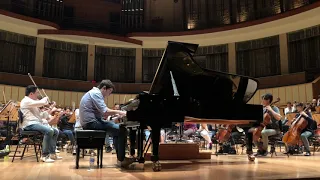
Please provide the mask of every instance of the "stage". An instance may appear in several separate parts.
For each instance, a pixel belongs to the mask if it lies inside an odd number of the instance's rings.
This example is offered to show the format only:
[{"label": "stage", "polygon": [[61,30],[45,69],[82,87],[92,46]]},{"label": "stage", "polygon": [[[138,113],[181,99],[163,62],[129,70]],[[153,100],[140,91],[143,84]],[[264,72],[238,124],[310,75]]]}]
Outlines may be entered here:
[{"label": "stage", "polygon": [[89,158],[87,155],[84,159],[80,158],[80,165],[79,169],[75,169],[75,156],[63,152],[59,154],[64,158],[53,163],[37,163],[35,157],[28,157],[22,160],[18,158],[12,163],[10,157],[8,162],[3,159],[0,160],[1,179],[37,179],[41,180],[56,179],[62,180],[93,179],[131,180],[168,179],[179,180],[177,179],[193,180],[198,179],[205,180],[224,179],[222,180],[233,179],[285,179],[308,178],[316,179],[320,178],[320,153],[316,153],[315,156],[306,157],[302,156],[290,156],[289,158],[281,153],[271,158],[270,156],[258,158],[255,162],[248,162],[246,155],[222,155],[217,157],[213,154],[211,160],[197,160],[161,161],[162,165],[162,172],[153,172],[150,161],[146,163],[144,170],[129,170],[127,171],[119,169],[116,165],[116,159],[115,155],[104,153],[104,167],[101,169],[95,169],[92,171],[88,171],[89,163]]}]

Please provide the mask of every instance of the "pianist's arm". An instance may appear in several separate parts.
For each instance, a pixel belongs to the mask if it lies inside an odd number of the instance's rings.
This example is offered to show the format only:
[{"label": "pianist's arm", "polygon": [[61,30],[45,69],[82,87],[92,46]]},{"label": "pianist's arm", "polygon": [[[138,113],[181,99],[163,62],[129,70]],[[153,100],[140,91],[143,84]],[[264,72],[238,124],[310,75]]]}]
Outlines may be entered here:
[{"label": "pianist's arm", "polygon": [[104,101],[104,99],[102,95],[103,94],[93,93],[91,94],[90,94],[92,98],[93,102],[98,110],[102,113],[103,116],[107,118],[109,116],[115,115],[118,114],[121,116],[125,116],[126,115],[126,111],[122,111],[110,109],[107,107]]}]

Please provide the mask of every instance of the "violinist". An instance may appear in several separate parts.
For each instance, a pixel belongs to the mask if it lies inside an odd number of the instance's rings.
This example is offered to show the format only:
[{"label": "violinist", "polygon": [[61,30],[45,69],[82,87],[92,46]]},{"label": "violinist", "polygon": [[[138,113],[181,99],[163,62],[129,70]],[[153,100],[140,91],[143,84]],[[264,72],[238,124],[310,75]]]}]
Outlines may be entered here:
[{"label": "violinist", "polygon": [[58,134],[56,134],[54,130],[50,127],[42,124],[42,118],[40,114],[40,110],[39,108],[43,106],[48,104],[48,97],[45,97],[40,100],[38,100],[38,98],[39,92],[37,87],[33,85],[29,85],[28,87],[27,85],[25,96],[22,100],[20,104],[20,109],[23,115],[23,118],[21,124],[22,129],[26,131],[38,131],[44,135],[42,147],[42,154],[41,161],[48,163],[52,163],[56,159],[62,159],[56,155],[55,148],[54,148],[56,143],[55,140],[57,138]]},{"label": "violinist", "polygon": [[258,142],[255,142],[255,144],[259,147],[256,155],[261,156],[266,156],[268,153],[268,137],[274,135],[279,134],[280,132],[279,122],[277,121],[281,120],[281,117],[280,112],[278,107],[274,106],[271,107],[270,104],[272,103],[273,99],[273,95],[269,93],[268,93],[262,96],[262,104],[264,107],[264,112],[265,112],[269,114],[271,118],[271,123],[267,125],[266,126],[261,132],[262,142],[262,146],[260,146]]},{"label": "violinist", "polygon": [[[302,131],[300,138],[302,141],[304,146],[305,152],[305,156],[310,156],[310,145],[308,139],[309,137],[313,135],[313,131],[317,128],[316,122],[313,120],[310,112],[305,112],[304,110],[304,106],[302,103],[298,103],[296,106],[298,113],[297,112],[296,117],[297,119],[300,115],[307,120],[308,124],[306,128],[303,130]],[[285,154],[289,153],[292,154],[293,154],[292,150],[289,146],[289,148],[286,147],[287,151]],[[296,119],[293,120],[293,121],[294,122]]]}]

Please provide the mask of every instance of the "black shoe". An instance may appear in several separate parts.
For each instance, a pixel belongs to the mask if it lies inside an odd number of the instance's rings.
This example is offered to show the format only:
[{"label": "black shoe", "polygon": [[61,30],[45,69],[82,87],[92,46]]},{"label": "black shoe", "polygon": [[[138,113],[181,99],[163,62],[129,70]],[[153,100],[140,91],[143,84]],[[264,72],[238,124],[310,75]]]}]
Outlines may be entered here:
[{"label": "black shoe", "polygon": [[111,149],[113,148],[109,146],[105,148],[106,153],[108,153],[112,152],[113,149]]},{"label": "black shoe", "polygon": [[311,156],[311,153],[309,152],[307,152],[303,155],[306,156]]}]

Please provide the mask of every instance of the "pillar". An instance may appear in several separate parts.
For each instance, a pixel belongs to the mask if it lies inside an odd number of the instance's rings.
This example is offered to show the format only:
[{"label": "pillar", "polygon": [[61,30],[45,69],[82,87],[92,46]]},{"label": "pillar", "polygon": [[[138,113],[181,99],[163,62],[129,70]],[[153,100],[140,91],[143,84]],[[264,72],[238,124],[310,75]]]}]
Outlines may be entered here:
[{"label": "pillar", "polygon": [[33,75],[38,76],[42,76],[43,72],[43,66],[44,50],[44,43],[45,39],[43,38],[37,37],[36,51],[35,62],[35,74]]},{"label": "pillar", "polygon": [[229,43],[228,46],[228,69],[229,73],[235,74],[237,73],[236,70],[236,52],[235,43]]},{"label": "pillar", "polygon": [[94,80],[94,68],[95,64],[94,66],[95,60],[95,45],[91,44],[89,44],[88,47],[88,53],[87,74],[87,80],[90,81]]},{"label": "pillar", "polygon": [[143,53],[142,54],[143,50],[142,48],[136,48],[136,52],[135,67],[135,82],[138,83],[142,83],[142,67],[143,67],[142,63]]},{"label": "pillar", "polygon": [[289,73],[289,69],[288,54],[288,47],[287,38],[287,34],[280,34],[279,37],[280,54],[280,60],[281,74],[287,74]]}]

